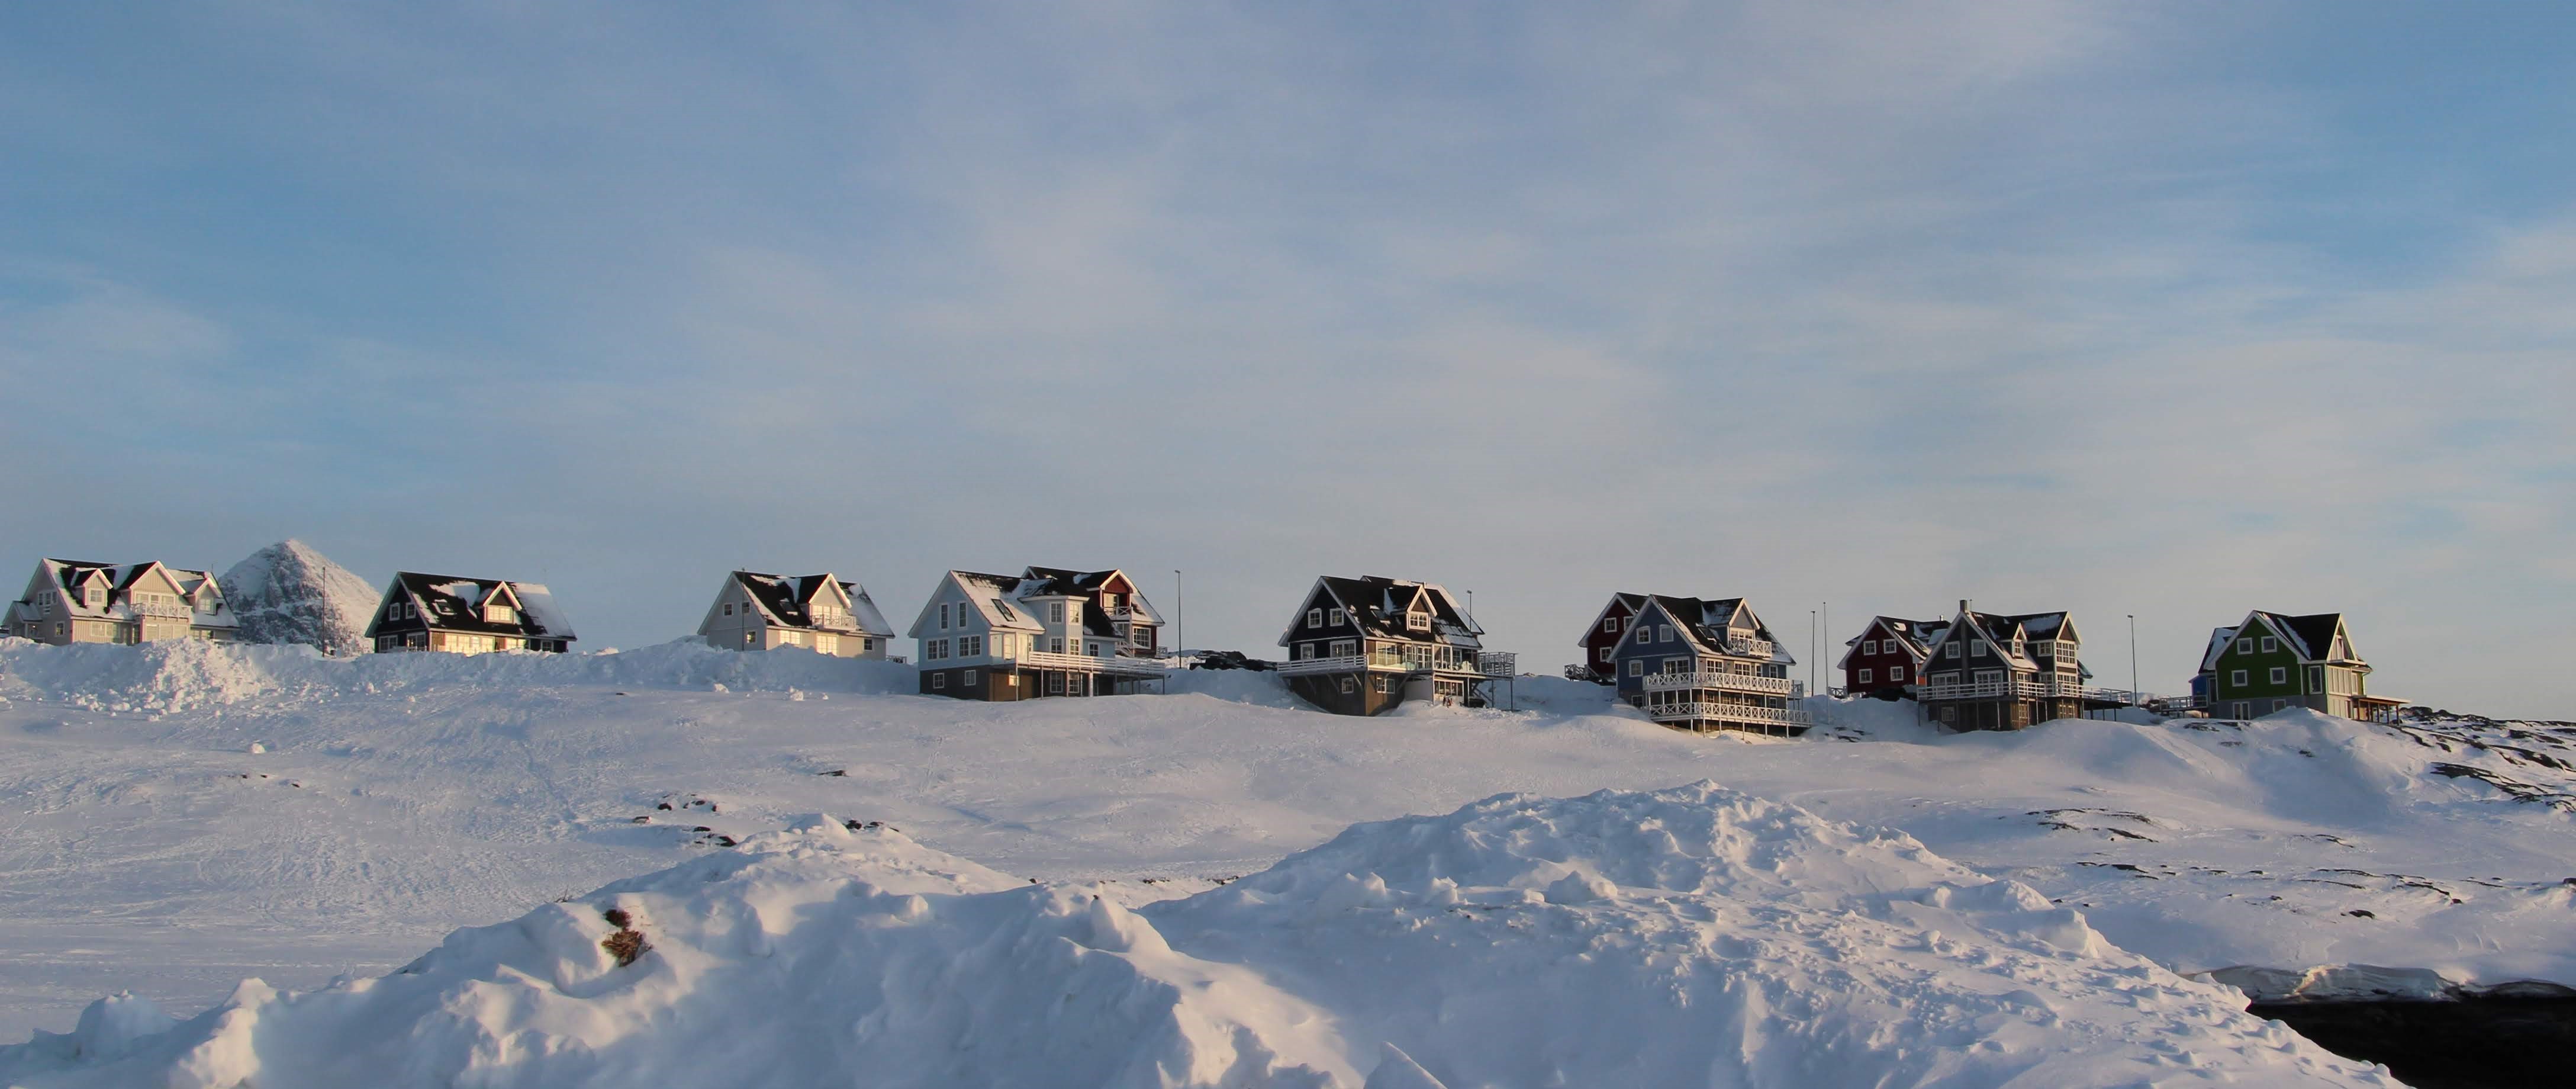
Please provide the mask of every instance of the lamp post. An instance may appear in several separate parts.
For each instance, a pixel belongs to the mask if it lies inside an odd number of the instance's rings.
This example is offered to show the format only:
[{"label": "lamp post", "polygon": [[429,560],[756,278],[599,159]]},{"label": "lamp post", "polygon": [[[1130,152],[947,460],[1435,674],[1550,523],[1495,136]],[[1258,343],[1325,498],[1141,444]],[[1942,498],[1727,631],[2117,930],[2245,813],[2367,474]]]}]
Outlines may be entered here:
[{"label": "lamp post", "polygon": [[1176,659],[1185,655],[1186,649],[1183,621],[1183,582],[1181,569],[1172,569],[1175,576],[1174,615],[1174,651]]},{"label": "lamp post", "polygon": [[2127,614],[2129,629],[2130,655],[2132,659],[2132,678],[2131,701],[2133,705],[2141,703],[2142,699],[2139,689],[2140,683],[2136,642],[2135,623],[2135,614]]},{"label": "lamp post", "polygon": [[1816,663],[1816,657],[1818,644],[1818,615],[1816,610],[1810,610],[1810,625],[1811,629],[1810,652],[1810,691],[1813,691],[1817,682]]}]

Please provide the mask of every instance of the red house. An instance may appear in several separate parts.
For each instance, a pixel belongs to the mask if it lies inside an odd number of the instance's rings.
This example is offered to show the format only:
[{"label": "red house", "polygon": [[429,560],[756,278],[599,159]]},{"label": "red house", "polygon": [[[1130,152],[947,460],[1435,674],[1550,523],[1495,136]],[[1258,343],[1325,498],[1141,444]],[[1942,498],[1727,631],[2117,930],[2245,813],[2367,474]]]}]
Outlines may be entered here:
[{"label": "red house", "polygon": [[1929,647],[1949,625],[1949,620],[1920,621],[1881,616],[1875,617],[1860,635],[1846,642],[1850,649],[1838,665],[1848,695],[1893,699],[1908,695],[1922,680],[1922,672],[1928,660]]},{"label": "red house", "polygon": [[[1613,682],[1613,655],[1631,621],[1645,605],[1646,595],[1616,592],[1602,611],[1585,630],[1578,643],[1583,652],[1579,669],[1588,673],[1586,678],[1604,684]],[[1569,669],[1568,676],[1574,676],[1578,669]]]}]

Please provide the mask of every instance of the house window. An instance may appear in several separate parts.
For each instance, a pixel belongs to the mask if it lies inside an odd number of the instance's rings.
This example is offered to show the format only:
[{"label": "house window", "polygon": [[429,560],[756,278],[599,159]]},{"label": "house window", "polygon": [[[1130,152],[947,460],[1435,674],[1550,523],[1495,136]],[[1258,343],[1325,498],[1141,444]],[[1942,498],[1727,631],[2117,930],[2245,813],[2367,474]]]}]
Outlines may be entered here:
[{"label": "house window", "polygon": [[2239,654],[2254,654],[2254,640],[2250,637],[2238,639],[2236,649]]},{"label": "house window", "polygon": [[1062,637],[1050,638],[1050,652],[1060,654],[1065,653],[1065,641]]},{"label": "house window", "polygon": [[863,638],[860,640],[862,652],[873,651],[875,646],[872,638]]},{"label": "house window", "polygon": [[966,636],[959,639],[959,656],[964,657],[980,656],[983,652],[983,636]]},{"label": "house window", "polygon": [[1426,630],[1430,627],[1428,614],[1417,612],[1408,612],[1408,627],[1413,630]]},{"label": "house window", "polygon": [[757,630],[747,630],[742,633],[742,639],[743,643],[746,647],[755,645],[759,637]]},{"label": "house window", "polygon": [[2322,692],[2326,690],[2325,672],[2322,666],[2311,666],[2310,671],[2310,682],[2309,687],[2312,692]]},{"label": "house window", "polygon": [[951,605],[943,602],[939,607],[939,617],[938,624],[940,629],[945,630],[951,626]]},{"label": "house window", "polygon": [[962,672],[961,677],[962,684],[966,686],[974,686],[978,681],[978,671],[970,669]]},{"label": "house window", "polygon": [[1957,718],[1957,708],[1953,706],[1943,706],[1940,711],[1940,721],[1946,725],[1955,725]]},{"label": "house window", "polygon": [[1653,637],[1653,627],[1645,625],[1641,625],[1635,629],[1635,637],[1634,641],[1640,644],[1651,642]]},{"label": "house window", "polygon": [[1873,640],[1865,640],[1860,643],[1860,652],[1865,655],[1872,655],[1877,653],[1877,643]]},{"label": "house window", "polygon": [[2272,667],[2270,671],[2270,684],[2285,684],[2288,680],[2286,667]]},{"label": "house window", "polygon": [[1643,677],[1643,661],[1638,659],[1633,659],[1628,662],[1628,674],[1632,677]]},{"label": "house window", "polygon": [[1603,633],[1616,634],[1619,628],[1619,619],[1614,617],[1605,617],[1602,622],[1602,629]]},{"label": "house window", "polygon": [[1047,695],[1063,695],[1066,691],[1066,679],[1064,674],[1057,672],[1049,672],[1045,674],[1046,680],[1045,690]]},{"label": "house window", "polygon": [[1354,678],[1346,675],[1338,678],[1340,692],[1344,694],[1354,694],[1356,686]]},{"label": "house window", "polygon": [[1873,670],[1867,668],[1859,669],[1857,679],[1859,684],[1865,685],[1874,683]]},{"label": "house window", "polygon": [[1357,654],[1355,641],[1345,639],[1333,641],[1330,648],[1331,655],[1336,657],[1351,656]]},{"label": "house window", "polygon": [[1902,665],[1889,667],[1888,678],[1890,682],[1904,682],[1906,675],[1906,667]]},{"label": "house window", "polygon": [[1667,625],[1665,626],[1659,626],[1657,638],[1661,641],[1673,641],[1675,637],[1671,626]]},{"label": "house window", "polygon": [[2262,638],[2262,649],[2264,653],[2273,653],[2278,651],[2279,647],[2278,637],[2266,636]]},{"label": "house window", "polygon": [[1613,657],[1613,649],[1605,646],[1597,649],[1597,654],[1600,661],[1605,662],[1611,661]]},{"label": "house window", "polygon": [[732,616],[734,612],[734,605],[729,602],[722,605],[722,615]]},{"label": "house window", "polygon": [[946,686],[946,674],[934,672],[931,676],[931,681],[933,689],[944,689]]},{"label": "house window", "polygon": [[1945,644],[1944,653],[1944,657],[1953,660],[1960,658],[1959,644],[1955,642]]},{"label": "house window", "polygon": [[1982,642],[1972,643],[1971,655],[1974,657],[1983,657],[1987,656],[1988,650],[1988,645]]},{"label": "house window", "polygon": [[1049,616],[1050,622],[1060,623],[1065,620],[1065,607],[1063,602],[1054,602],[1049,604]]},{"label": "house window", "polygon": [[2231,672],[2230,684],[2236,686],[2244,686],[2249,684],[2249,674],[2247,670],[2238,669]]},{"label": "house window", "polygon": [[1391,690],[1390,678],[1387,674],[1373,674],[1374,680],[1373,686],[1376,694],[1382,695],[1389,694]]},{"label": "house window", "polygon": [[2287,709],[2289,705],[2289,701],[2282,698],[2276,698],[2273,702],[2272,710],[2276,712]]},{"label": "house window", "polygon": [[1335,626],[1340,626],[1346,623],[1346,612],[1341,608],[1336,607],[1329,610],[1329,623]]},{"label": "house window", "polygon": [[1306,617],[1306,626],[1311,629],[1320,628],[1323,623],[1323,610],[1319,608],[1313,608],[1308,610]]}]

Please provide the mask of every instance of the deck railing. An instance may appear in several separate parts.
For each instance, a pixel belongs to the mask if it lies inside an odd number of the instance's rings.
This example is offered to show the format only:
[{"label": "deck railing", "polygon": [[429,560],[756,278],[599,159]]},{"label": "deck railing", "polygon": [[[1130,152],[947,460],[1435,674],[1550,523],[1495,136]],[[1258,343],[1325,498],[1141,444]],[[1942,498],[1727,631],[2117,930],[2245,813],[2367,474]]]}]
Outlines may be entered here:
[{"label": "deck railing", "polygon": [[1722,672],[1648,674],[1643,678],[1645,690],[1650,692],[1712,689],[1777,696],[1803,695],[1803,683],[1781,678]]},{"label": "deck railing", "polygon": [[2126,691],[2086,686],[2078,682],[2049,679],[2017,678],[2001,678],[1989,680],[1951,683],[1925,683],[1918,688],[1917,699],[1927,702],[2015,698],[2061,698],[2126,704],[2134,702],[2137,694]]},{"label": "deck railing", "polygon": [[1650,718],[1660,723],[1677,721],[1708,720],[1792,726],[1807,726],[1812,724],[1812,715],[1802,707],[1778,708],[1717,702],[1683,702],[1648,706],[1645,710]]}]

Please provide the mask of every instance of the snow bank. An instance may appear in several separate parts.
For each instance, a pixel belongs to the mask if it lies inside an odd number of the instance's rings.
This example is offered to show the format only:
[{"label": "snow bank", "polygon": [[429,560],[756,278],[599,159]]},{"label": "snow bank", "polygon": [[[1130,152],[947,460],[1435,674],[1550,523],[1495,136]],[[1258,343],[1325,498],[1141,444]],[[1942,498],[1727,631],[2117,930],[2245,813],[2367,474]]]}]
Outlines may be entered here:
[{"label": "snow bank", "polygon": [[2393,1085],[2243,1011],[2235,991],[2177,977],[2105,944],[2081,918],[2020,885],[1981,878],[1900,834],[1826,821],[1803,810],[1706,785],[1558,800],[1501,795],[1446,816],[1366,824],[1237,884],[1131,911],[1081,885],[1027,886],[879,829],[855,833],[826,818],[493,926],[464,930],[399,972],[294,994],[246,981],[225,1004],[181,1023],[122,996],[97,1003],[73,1032],[0,1049],[0,1079],[29,1086],[629,1085],[1154,1086],[1422,1089],[1476,1085],[1871,1086],[2133,1085],[2186,1078],[2272,1085]]},{"label": "snow bank", "polygon": [[335,655],[356,654],[368,650],[364,633],[380,595],[377,589],[300,541],[289,539],[263,548],[233,566],[218,579],[225,598],[236,616],[238,636],[248,643],[309,645]]},{"label": "snow bank", "polygon": [[501,687],[618,686],[640,689],[708,689],[720,684],[732,690],[903,693],[916,692],[916,672],[906,664],[833,657],[794,647],[754,653],[717,649],[690,638],[633,651],[566,654],[511,652],[467,656],[438,653],[365,654],[332,659],[307,646],[223,645],[192,641],[169,641],[130,646],[91,643],[60,647],[0,638],[0,697],[51,700],[93,709],[160,713],[257,699],[271,704],[350,693],[380,693],[441,686]]}]

